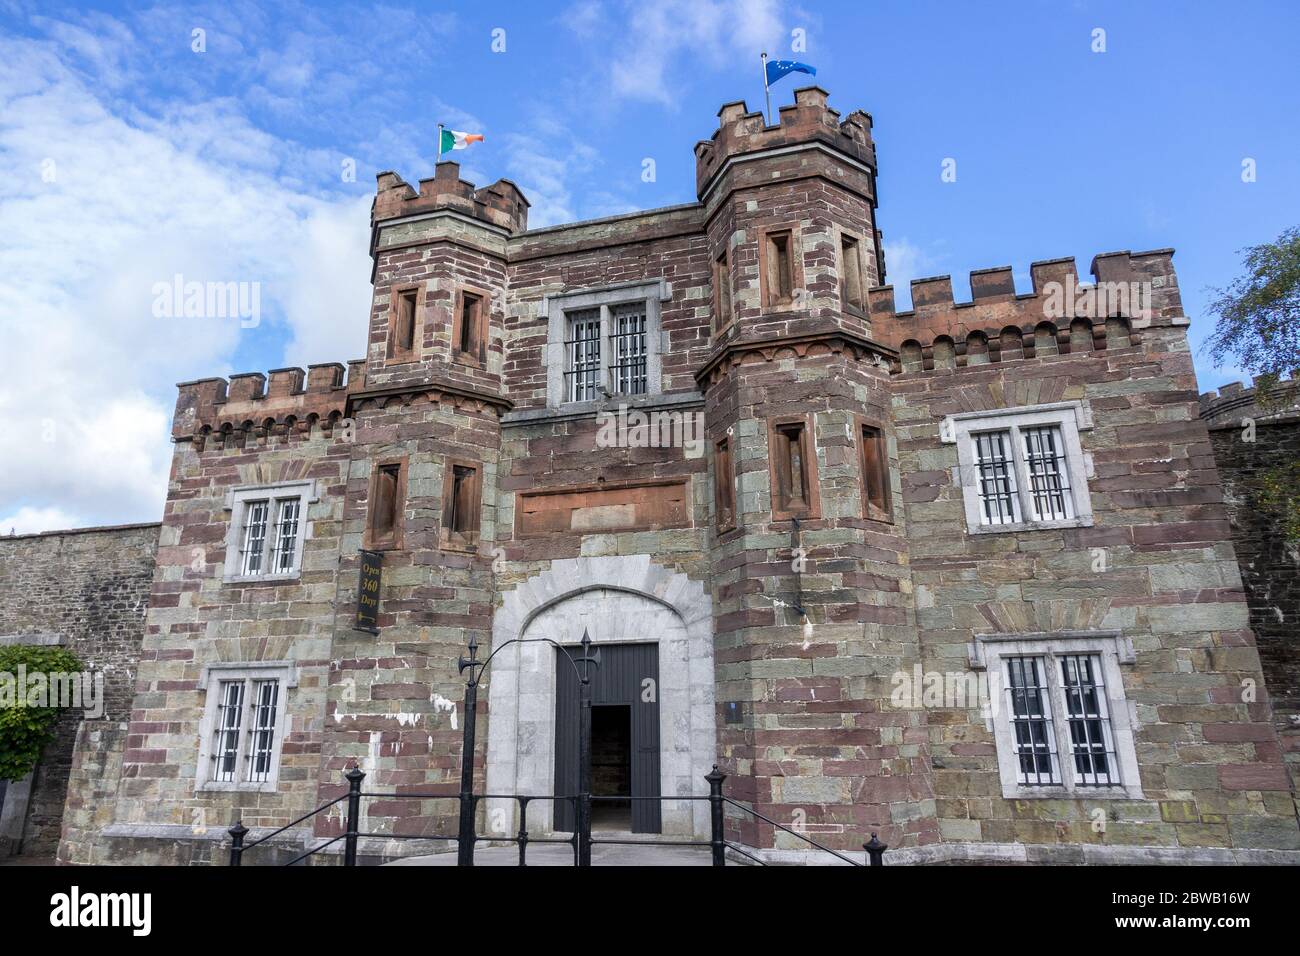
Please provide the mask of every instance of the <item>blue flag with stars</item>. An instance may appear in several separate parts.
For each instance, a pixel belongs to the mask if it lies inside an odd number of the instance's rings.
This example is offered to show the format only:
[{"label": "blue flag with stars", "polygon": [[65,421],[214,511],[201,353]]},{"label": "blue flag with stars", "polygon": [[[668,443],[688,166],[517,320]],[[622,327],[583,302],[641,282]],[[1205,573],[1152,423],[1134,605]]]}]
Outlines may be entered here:
[{"label": "blue flag with stars", "polygon": [[815,76],[816,68],[807,64],[791,60],[771,60],[766,63],[766,79],[769,86],[790,73],[797,72]]}]

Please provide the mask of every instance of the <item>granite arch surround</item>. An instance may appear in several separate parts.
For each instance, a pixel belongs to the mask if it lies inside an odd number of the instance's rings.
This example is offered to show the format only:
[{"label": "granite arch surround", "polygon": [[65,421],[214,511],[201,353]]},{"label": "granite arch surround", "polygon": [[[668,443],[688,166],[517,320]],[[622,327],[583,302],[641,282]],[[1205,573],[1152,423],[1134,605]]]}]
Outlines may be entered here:
[{"label": "granite arch surround", "polygon": [[[712,599],[704,584],[652,561],[648,555],[563,558],[505,594],[493,620],[493,650],[521,636],[531,642],[505,647],[494,659],[486,680],[489,701],[486,792],[537,795],[554,794],[555,650],[543,637],[568,645],[579,642],[585,627],[594,643],[658,643],[661,795],[701,795],[707,792],[704,778],[716,760]],[[662,833],[709,835],[708,804],[702,801],[664,801]],[[486,832],[512,836],[518,830],[517,803],[506,800],[488,800]],[[550,832],[553,815],[549,801],[533,801],[528,810],[529,832]]]}]

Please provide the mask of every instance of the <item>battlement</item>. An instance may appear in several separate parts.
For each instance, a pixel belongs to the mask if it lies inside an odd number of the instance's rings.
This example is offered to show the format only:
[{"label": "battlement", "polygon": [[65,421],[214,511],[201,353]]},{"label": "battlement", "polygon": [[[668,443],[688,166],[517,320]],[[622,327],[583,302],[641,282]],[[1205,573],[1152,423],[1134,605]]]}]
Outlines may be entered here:
[{"label": "battlement", "polygon": [[348,362],[347,371],[340,363],[312,364],[306,372],[296,367],[271,370],[268,376],[258,372],[233,375],[228,379],[210,378],[180,383],[172,430],[173,441],[202,441],[210,434],[250,433],[261,439],[277,435],[307,434],[318,424],[327,430],[347,415],[347,397],[363,388],[365,359]]},{"label": "battlement", "polygon": [[1273,395],[1267,407],[1262,409],[1256,404],[1259,394],[1260,378],[1256,377],[1249,386],[1239,382],[1222,385],[1217,391],[1208,391],[1199,396],[1201,419],[1206,421],[1212,426],[1238,427],[1244,417],[1266,421],[1271,418],[1294,418],[1300,415],[1300,370],[1294,370],[1289,378],[1276,383]]},{"label": "battlement", "polygon": [[731,157],[818,141],[876,171],[876,158],[871,134],[872,117],[863,111],[854,111],[841,123],[838,111],[828,108],[826,90],[813,86],[795,90],[795,104],[780,107],[778,124],[768,126],[762,113],[749,111],[744,101],[726,103],[719,111],[719,127],[709,140],[701,141],[695,147],[697,166],[697,194],[703,196],[708,185]]},{"label": "battlement", "polygon": [[490,185],[477,189],[459,176],[459,163],[445,160],[437,164],[434,177],[420,180],[418,192],[390,170],[377,175],[377,193],[372,206],[372,226],[382,221],[440,209],[452,209],[465,215],[503,228],[512,233],[526,231],[529,203],[517,185],[503,178]]},{"label": "battlement", "polygon": [[1030,267],[1032,292],[1021,294],[1015,290],[1012,267],[1002,266],[974,271],[969,275],[970,301],[956,302],[950,275],[916,279],[911,282],[912,310],[897,312],[892,285],[868,290],[868,306],[874,338],[899,350],[914,349],[924,353],[924,367],[931,367],[931,352],[937,342],[950,344],[958,366],[968,351],[989,356],[987,360],[998,361],[1002,351],[1014,351],[1026,358],[1035,354],[1035,339],[1048,334],[1064,352],[1070,350],[1072,337],[1091,335],[1094,348],[1106,348],[1108,341],[1132,342],[1131,335],[1144,328],[1186,324],[1170,248],[1135,253],[1128,251],[1102,253],[1093,258],[1090,270],[1096,282],[1080,283],[1074,257],[1033,262]]}]

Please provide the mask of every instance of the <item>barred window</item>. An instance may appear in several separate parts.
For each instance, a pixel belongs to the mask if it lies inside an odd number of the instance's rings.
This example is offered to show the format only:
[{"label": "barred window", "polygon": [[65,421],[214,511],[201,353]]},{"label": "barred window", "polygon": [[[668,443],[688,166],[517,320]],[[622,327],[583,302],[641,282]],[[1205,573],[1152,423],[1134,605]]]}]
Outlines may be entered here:
[{"label": "barred window", "polygon": [[279,680],[261,680],[253,682],[252,732],[249,778],[251,782],[265,782],[269,779],[274,751],[275,734],[279,688]]},{"label": "barred window", "polygon": [[223,782],[233,782],[236,778],[245,685],[245,681],[222,681],[219,686],[218,718],[216,722],[212,754],[214,760],[212,779]]},{"label": "barred window", "polygon": [[1057,425],[1021,430],[1034,520],[1067,520],[1074,517],[1071,492],[1061,430]]},{"label": "barred window", "polygon": [[1099,659],[1092,655],[1069,655],[1060,659],[1062,681],[1065,693],[1065,713],[1068,718],[1076,784],[1083,786],[1109,786],[1117,782],[1113,735]]},{"label": "barred window", "polygon": [[228,533],[224,580],[228,582],[292,577],[299,573],[302,562],[302,552],[307,536],[306,503],[314,498],[314,481],[296,481],[267,486],[250,486],[231,490],[227,506],[231,512],[231,529]]},{"label": "barred window", "polygon": [[265,500],[246,502],[243,541],[240,553],[240,574],[245,575],[256,575],[261,573],[266,541],[267,514],[269,502]]},{"label": "barred window", "polygon": [[557,408],[567,403],[592,402],[612,396],[651,396],[661,394],[661,304],[672,299],[672,286],[666,279],[659,278],[564,293],[545,297],[547,321],[546,383],[548,407]]},{"label": "barred window", "polygon": [[999,525],[1019,522],[1020,518],[1015,477],[1015,465],[1010,453],[1010,432],[987,432],[973,435],[978,469],[978,481],[982,523],[988,525]]},{"label": "barred window", "polygon": [[299,514],[301,503],[298,497],[277,500],[277,519],[275,527],[275,540],[273,548],[271,565],[273,573],[287,573],[292,571],[296,565]]},{"label": "barred window", "polygon": [[646,311],[644,302],[614,306],[610,308],[611,328],[611,356],[615,361],[610,367],[612,393],[624,395],[645,394],[647,381],[647,356]]},{"label": "barred window", "polygon": [[991,679],[996,673],[1000,705],[988,714],[995,734],[1003,795],[1008,798],[1061,796],[1086,791],[1099,798],[1142,796],[1134,740],[1134,718],[1126,706],[1118,664],[1133,661],[1133,648],[1119,636],[1072,635],[1018,637],[992,634],[977,639],[981,655],[994,655],[988,662]]},{"label": "barred window", "polygon": [[595,399],[600,378],[601,360],[601,317],[599,309],[586,309],[568,313],[568,334],[565,342],[566,356],[566,393],[568,401],[582,401]]},{"label": "barred window", "polygon": [[199,686],[207,686],[209,669],[216,678],[209,691],[206,714],[206,746],[201,749],[199,787],[228,790],[273,788],[277,781],[282,747],[283,705],[285,688],[291,685],[292,666],[287,663],[277,662],[271,665],[259,663],[209,665]]},{"label": "barred window", "polygon": [[1054,736],[1049,689],[1044,683],[1044,660],[1038,657],[1011,657],[1006,659],[1007,686],[1020,783],[1027,785],[1060,784],[1060,779]]},{"label": "barred window", "polygon": [[1092,462],[1081,446],[1080,432],[1093,427],[1087,402],[1073,401],[1029,407],[994,409],[953,414],[945,417],[940,430],[941,442],[957,444],[960,478],[968,530],[974,533],[1004,532],[1041,527],[1080,527],[1094,524],[1087,480]]}]

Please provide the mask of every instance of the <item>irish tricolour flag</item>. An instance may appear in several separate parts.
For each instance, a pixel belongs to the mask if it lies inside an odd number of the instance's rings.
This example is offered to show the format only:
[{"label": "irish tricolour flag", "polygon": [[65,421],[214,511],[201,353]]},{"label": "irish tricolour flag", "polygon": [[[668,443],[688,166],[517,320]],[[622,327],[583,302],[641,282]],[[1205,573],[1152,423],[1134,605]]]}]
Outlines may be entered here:
[{"label": "irish tricolour flag", "polygon": [[484,141],[483,134],[473,134],[440,127],[440,153],[449,151],[467,149],[472,143]]}]

